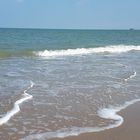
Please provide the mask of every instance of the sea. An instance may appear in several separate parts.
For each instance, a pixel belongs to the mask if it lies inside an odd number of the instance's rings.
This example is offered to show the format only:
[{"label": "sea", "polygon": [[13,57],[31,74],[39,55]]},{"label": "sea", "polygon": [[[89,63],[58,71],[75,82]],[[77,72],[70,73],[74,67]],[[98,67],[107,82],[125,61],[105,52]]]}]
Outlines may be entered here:
[{"label": "sea", "polygon": [[94,132],[98,132],[120,126],[126,119],[118,114],[119,111],[139,101],[140,101],[140,30],[83,30],[49,29],[16,29],[0,28],[0,140],[48,140],[54,138],[61,138],[71,136],[76,136],[83,133]]}]

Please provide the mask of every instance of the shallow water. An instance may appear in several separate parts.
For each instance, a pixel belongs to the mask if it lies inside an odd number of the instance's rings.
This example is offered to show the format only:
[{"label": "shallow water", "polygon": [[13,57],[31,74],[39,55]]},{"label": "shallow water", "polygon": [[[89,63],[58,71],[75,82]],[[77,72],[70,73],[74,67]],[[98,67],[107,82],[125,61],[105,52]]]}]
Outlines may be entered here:
[{"label": "shallow water", "polygon": [[[110,45],[105,46],[106,42],[104,38],[104,46],[86,48],[82,46],[78,50],[73,44],[71,50],[65,50],[68,48],[58,48],[51,50],[47,46],[44,50],[32,49],[32,55],[29,56],[25,55],[18,56],[13,54],[10,47],[7,51],[14,55],[1,57],[0,62],[0,117],[1,115],[0,123],[5,116],[10,116],[9,110],[10,111],[16,110],[7,121],[8,122],[1,123],[0,130],[0,136],[2,140],[9,139],[42,139],[49,139],[53,137],[63,137],[71,135],[77,135],[81,133],[99,131],[119,126],[123,123],[123,117],[116,115],[119,110],[140,99],[140,95],[139,93],[140,89],[139,85],[140,81],[140,51],[136,37],[139,32],[135,32],[134,40],[132,44],[114,45],[112,46],[113,41],[110,41]],[[53,35],[56,36],[56,40],[52,43],[54,48],[60,40],[58,46],[60,46],[64,37],[65,31],[54,31],[44,32],[39,30],[39,32],[43,32],[43,34],[40,38],[46,36],[52,37]],[[16,102],[20,101],[25,98],[25,92],[32,96],[32,98],[23,101],[22,104],[18,104],[19,110],[14,107]],[[83,33],[85,35],[83,36],[90,35],[85,38],[87,47],[92,42],[89,37],[93,32]],[[29,38],[28,40],[23,37],[25,44],[23,44],[24,48],[31,44],[30,41],[34,44],[37,40],[35,42]],[[93,31],[94,37],[97,33],[97,38],[104,33],[104,35],[109,33],[109,31],[99,31],[99,33]],[[120,35],[120,41],[123,33],[122,32],[112,31],[113,37]],[[84,40],[79,41],[75,41],[73,37],[72,42],[78,45]],[[68,35],[75,34],[80,36],[80,34],[75,31],[66,34]],[[29,31],[20,31],[17,33],[22,34]],[[12,44],[18,43],[22,40],[15,39],[17,40]],[[31,80],[35,84],[31,87]],[[17,48],[19,54],[22,50]],[[35,32],[34,37],[38,36]],[[41,41],[40,45],[44,47]],[[125,30],[123,34],[126,35]],[[49,44],[52,41],[48,41]],[[99,42],[94,40],[97,43]]]}]

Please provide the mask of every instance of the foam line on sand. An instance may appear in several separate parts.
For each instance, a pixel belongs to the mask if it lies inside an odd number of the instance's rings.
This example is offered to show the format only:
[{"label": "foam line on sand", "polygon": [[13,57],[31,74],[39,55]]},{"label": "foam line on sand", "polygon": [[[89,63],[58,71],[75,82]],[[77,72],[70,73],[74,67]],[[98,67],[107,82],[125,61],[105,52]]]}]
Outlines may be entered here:
[{"label": "foam line on sand", "polygon": [[12,117],[20,111],[20,109],[19,105],[26,101],[27,100],[32,99],[30,98],[34,97],[26,92],[34,86],[34,84],[31,80],[30,85],[26,90],[25,89],[21,99],[17,100],[14,104],[13,108],[9,111],[1,118],[0,119],[0,125],[2,125],[9,121],[11,118]]}]

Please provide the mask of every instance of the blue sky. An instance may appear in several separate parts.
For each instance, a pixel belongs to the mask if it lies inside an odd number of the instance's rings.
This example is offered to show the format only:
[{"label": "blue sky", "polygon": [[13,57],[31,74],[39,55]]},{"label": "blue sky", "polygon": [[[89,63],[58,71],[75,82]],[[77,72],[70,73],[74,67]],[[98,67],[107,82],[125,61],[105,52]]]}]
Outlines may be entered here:
[{"label": "blue sky", "polygon": [[140,0],[0,0],[0,27],[14,27],[21,28],[19,27],[26,28],[58,28],[63,29],[67,28],[71,29],[126,29],[133,28],[140,29]]}]

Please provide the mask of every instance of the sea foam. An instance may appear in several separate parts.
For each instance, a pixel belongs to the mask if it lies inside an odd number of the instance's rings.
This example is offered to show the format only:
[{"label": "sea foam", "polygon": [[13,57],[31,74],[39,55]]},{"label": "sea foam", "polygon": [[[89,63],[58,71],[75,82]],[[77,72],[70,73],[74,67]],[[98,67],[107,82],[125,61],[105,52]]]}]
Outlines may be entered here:
[{"label": "sea foam", "polygon": [[102,108],[98,110],[98,113],[99,117],[103,118],[104,119],[109,119],[114,120],[114,124],[111,124],[107,126],[101,127],[85,127],[83,128],[79,127],[75,127],[62,129],[52,132],[48,132],[36,134],[33,134],[25,137],[19,140],[32,140],[36,139],[41,140],[47,140],[53,138],[62,138],[70,136],[77,136],[83,133],[94,132],[98,132],[113,128],[118,127],[122,124],[124,120],[123,117],[118,114],[117,113],[123,109],[124,109],[133,104],[139,101],[140,101],[140,99],[134,99],[136,100],[128,101],[122,106],[118,107],[112,107],[114,106],[107,108]]},{"label": "sea foam", "polygon": [[127,78],[124,79],[124,81],[128,81],[128,80],[133,78],[136,77],[137,74],[135,70],[132,75],[131,75]]},{"label": "sea foam", "polygon": [[78,48],[74,49],[60,50],[46,50],[42,51],[34,52],[33,53],[38,56],[50,58],[51,57],[67,56],[80,55],[85,55],[95,53],[106,53],[104,52],[113,53],[121,53],[128,52],[133,50],[138,51],[140,51],[140,46],[135,46],[131,45],[125,46],[127,45],[116,45],[111,46],[102,47],[92,48]]},{"label": "sea foam", "polygon": [[34,86],[34,83],[31,81],[30,83],[32,84],[25,90],[24,91],[24,92],[21,99],[17,100],[14,104],[14,108],[13,106],[12,110],[8,111],[1,119],[0,117],[0,125],[2,125],[9,121],[11,117],[12,117],[17,113],[21,110],[20,109],[19,105],[23,103],[25,101],[32,98],[33,96],[27,93],[28,90]]}]

